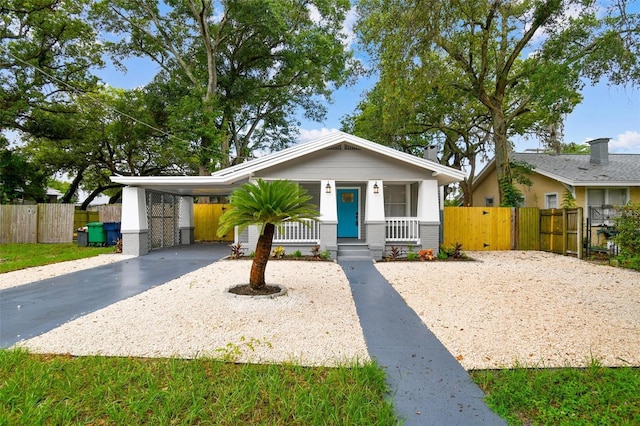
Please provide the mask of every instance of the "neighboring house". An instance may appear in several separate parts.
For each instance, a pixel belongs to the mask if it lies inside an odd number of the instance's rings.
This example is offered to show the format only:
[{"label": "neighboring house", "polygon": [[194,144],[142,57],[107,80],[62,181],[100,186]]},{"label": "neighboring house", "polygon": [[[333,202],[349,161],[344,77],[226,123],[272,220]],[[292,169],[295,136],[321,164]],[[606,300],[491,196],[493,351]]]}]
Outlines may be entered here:
[{"label": "neighboring house", "polygon": [[[524,195],[523,207],[537,207],[542,209],[561,208],[569,193],[574,200],[575,206],[584,208],[585,219],[589,217],[591,226],[612,226],[611,216],[615,214],[615,206],[623,205],[629,202],[640,202],[640,154],[610,154],[608,150],[609,138],[600,138],[590,142],[590,154],[515,153],[511,153],[511,160],[526,163],[534,167],[533,172],[528,176],[533,183],[531,186],[517,185]],[[478,175],[474,182],[473,206],[497,206],[499,197],[495,162],[494,158]]]},{"label": "neighboring house", "polygon": [[[319,244],[321,250],[328,250],[333,257],[347,253],[348,248],[378,259],[392,245],[413,245],[415,249],[426,248],[438,249],[440,230],[440,211],[443,203],[441,187],[464,179],[464,173],[427,159],[417,157],[341,132],[337,132],[311,142],[305,143],[204,176],[162,177],[112,177],[112,181],[127,185],[123,190],[122,231],[124,253],[141,255],[156,247],[157,238],[169,239],[171,245],[193,243],[193,196],[225,196],[242,184],[260,178],[266,180],[286,179],[298,182],[312,197],[311,202],[319,207],[319,222],[306,226],[293,223],[276,232],[274,244],[283,245],[288,253],[297,250],[309,250],[312,245]],[[234,238],[250,251],[254,249],[258,238],[258,227],[251,227]],[[170,194],[170,198],[153,196],[160,193]]]},{"label": "neighboring house", "polygon": [[[45,203],[57,203],[59,198],[63,196],[61,192],[53,188],[48,187],[46,191],[46,198]],[[35,200],[29,198],[25,199],[23,195],[24,190],[21,187],[16,188],[16,192],[20,193],[20,197],[16,201],[17,204],[38,204]]]}]

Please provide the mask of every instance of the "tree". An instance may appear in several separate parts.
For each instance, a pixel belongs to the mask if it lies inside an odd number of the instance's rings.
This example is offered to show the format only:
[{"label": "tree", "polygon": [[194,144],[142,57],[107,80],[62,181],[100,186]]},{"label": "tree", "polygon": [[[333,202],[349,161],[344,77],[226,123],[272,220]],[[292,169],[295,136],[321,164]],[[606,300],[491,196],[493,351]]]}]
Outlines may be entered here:
[{"label": "tree", "polygon": [[240,233],[250,225],[260,225],[260,232],[250,273],[249,286],[254,291],[264,291],[266,266],[271,252],[272,242],[276,227],[286,221],[295,222],[301,222],[308,219],[317,220],[318,210],[316,206],[308,203],[311,198],[304,189],[299,187],[297,183],[287,180],[265,181],[258,179],[255,184],[251,183],[246,183],[232,193],[230,199],[231,208],[221,216],[218,235],[222,236],[237,226]]},{"label": "tree", "polygon": [[32,200],[38,202],[45,202],[46,196],[46,176],[36,167],[22,154],[19,151],[2,148],[0,151],[0,204],[10,204],[18,202],[19,199],[28,200]]},{"label": "tree", "polygon": [[349,0],[288,0],[161,1],[104,0],[96,3],[93,14],[105,30],[119,38],[107,43],[115,60],[134,55],[144,56],[154,61],[161,69],[154,83],[167,87],[178,99],[169,109],[175,122],[172,131],[183,139],[191,140],[197,145],[201,174],[242,161],[261,148],[279,148],[291,141],[295,132],[295,122],[290,118],[300,108],[313,118],[321,118],[325,112],[318,98],[328,98],[332,90],[346,81],[351,55],[343,44],[345,36],[341,32],[346,12],[350,7]]},{"label": "tree", "polygon": [[30,122],[34,110],[45,110],[51,113],[65,113],[67,96],[69,92],[90,90],[98,80],[89,73],[91,67],[101,65],[101,45],[95,42],[95,32],[87,23],[83,16],[87,11],[88,0],[4,0],[0,6],[0,86],[0,130],[12,129],[26,132],[25,123]]},{"label": "tree", "polygon": [[26,125],[31,135],[43,135],[29,138],[26,149],[43,169],[49,170],[49,174],[64,173],[73,180],[63,198],[63,202],[69,202],[81,188],[91,192],[80,208],[85,208],[98,194],[107,193],[115,202],[119,197],[121,185],[112,183],[109,178],[114,175],[138,176],[184,174],[197,169],[188,141],[172,140],[161,128],[166,118],[155,95],[144,89],[125,90],[102,87],[99,92],[74,95],[68,105],[68,113],[63,115],[41,111],[33,113],[34,120]]},{"label": "tree", "polygon": [[[441,87],[464,99],[471,97],[481,104],[491,118],[491,128],[501,199],[514,184],[509,155],[511,149],[510,136],[557,123],[579,102],[583,76],[595,82],[606,76],[615,85],[629,80],[636,84],[640,80],[638,15],[630,12],[625,1],[612,2],[606,10],[598,8],[594,0],[528,0],[517,2],[498,0],[442,1],[432,0],[360,0],[359,5],[360,19],[357,28],[360,38],[375,58],[381,70],[414,67],[435,75],[426,91]],[[443,68],[456,71],[442,73]]]}]

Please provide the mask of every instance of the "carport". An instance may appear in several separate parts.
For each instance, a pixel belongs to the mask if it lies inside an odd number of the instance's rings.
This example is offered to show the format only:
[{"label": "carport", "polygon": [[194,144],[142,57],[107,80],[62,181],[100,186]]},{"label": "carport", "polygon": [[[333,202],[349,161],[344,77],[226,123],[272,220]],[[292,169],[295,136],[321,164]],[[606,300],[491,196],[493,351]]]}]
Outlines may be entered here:
[{"label": "carport", "polygon": [[217,176],[177,176],[155,177],[135,177],[113,176],[112,181],[126,185],[122,195],[122,214],[121,229],[124,254],[137,256],[144,255],[152,250],[180,245],[194,244],[194,197],[227,196],[238,186],[249,180],[245,179],[229,182]]}]

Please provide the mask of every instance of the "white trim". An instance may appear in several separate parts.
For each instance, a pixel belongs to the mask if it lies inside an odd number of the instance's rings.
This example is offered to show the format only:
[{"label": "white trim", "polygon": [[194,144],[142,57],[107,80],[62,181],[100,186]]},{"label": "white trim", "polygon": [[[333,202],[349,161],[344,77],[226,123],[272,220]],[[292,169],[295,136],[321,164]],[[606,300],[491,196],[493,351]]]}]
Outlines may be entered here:
[{"label": "white trim", "polygon": [[[560,208],[560,201],[558,192],[547,192],[549,193],[544,193],[544,201],[545,209],[549,209],[553,208],[555,209]],[[548,197],[551,196],[555,196],[556,200],[556,206],[554,207],[550,207],[549,205],[549,201]]]}]

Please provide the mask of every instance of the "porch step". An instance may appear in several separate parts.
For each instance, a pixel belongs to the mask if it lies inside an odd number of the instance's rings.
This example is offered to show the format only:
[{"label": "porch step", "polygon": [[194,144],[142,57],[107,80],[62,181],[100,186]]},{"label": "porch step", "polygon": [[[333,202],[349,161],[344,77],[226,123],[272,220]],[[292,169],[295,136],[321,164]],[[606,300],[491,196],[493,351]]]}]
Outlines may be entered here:
[{"label": "porch step", "polygon": [[343,259],[367,259],[371,258],[368,246],[364,243],[356,244],[338,244],[338,250],[337,257]]}]

